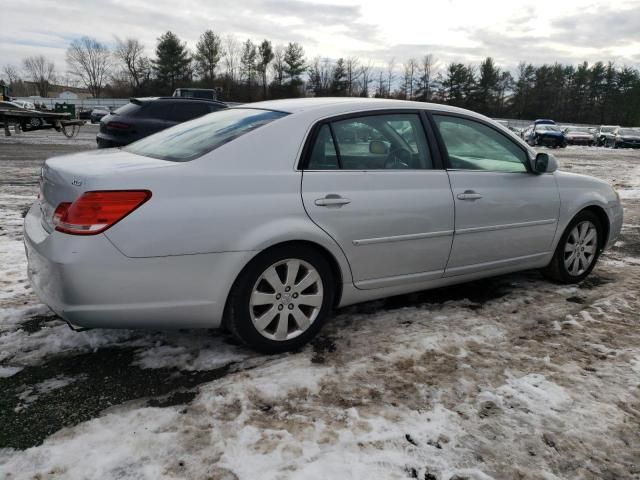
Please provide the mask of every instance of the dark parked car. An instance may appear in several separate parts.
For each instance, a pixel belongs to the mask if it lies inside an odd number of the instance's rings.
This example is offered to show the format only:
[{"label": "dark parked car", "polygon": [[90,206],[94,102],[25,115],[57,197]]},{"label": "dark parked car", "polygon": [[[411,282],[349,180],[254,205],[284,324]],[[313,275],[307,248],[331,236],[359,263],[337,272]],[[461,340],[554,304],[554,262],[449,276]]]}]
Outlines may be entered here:
[{"label": "dark parked car", "polygon": [[555,148],[559,147],[562,148],[566,147],[567,143],[565,136],[560,127],[554,124],[538,123],[539,124],[530,125],[522,134],[523,139],[531,146],[545,146]]},{"label": "dark parked car", "polygon": [[92,110],[90,116],[90,120],[92,124],[100,122],[102,118],[111,113],[113,107],[101,106],[95,106]]},{"label": "dark parked car", "polygon": [[640,131],[629,128],[622,128],[618,127],[612,132],[613,134],[609,139],[608,137],[606,146],[614,148],[640,148]]},{"label": "dark parked car", "polygon": [[130,103],[116,110],[101,120],[99,133],[96,137],[98,148],[106,148],[123,146],[175,125],[228,107],[223,103],[209,100],[192,98],[172,97],[131,98]]},{"label": "dark parked car", "polygon": [[604,125],[599,127],[597,134],[597,146],[608,146],[609,142],[614,136],[614,131],[620,126],[608,126]]},{"label": "dark parked car", "polygon": [[596,140],[594,133],[589,127],[580,127],[570,126],[565,129],[564,132],[567,143],[571,145],[585,145],[592,146],[595,144]]}]

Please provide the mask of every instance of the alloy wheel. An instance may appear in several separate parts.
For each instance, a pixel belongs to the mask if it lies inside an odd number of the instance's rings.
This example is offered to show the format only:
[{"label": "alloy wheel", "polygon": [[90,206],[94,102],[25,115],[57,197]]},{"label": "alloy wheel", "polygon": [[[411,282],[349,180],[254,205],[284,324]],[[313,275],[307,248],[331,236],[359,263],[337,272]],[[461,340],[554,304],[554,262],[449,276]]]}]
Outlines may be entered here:
[{"label": "alloy wheel", "polygon": [[321,277],[317,270],[309,263],[299,259],[290,258],[276,262],[264,271],[253,286],[249,302],[250,315],[254,326],[261,335],[271,340],[282,341],[293,339],[307,330],[316,319],[323,304],[323,285]]},{"label": "alloy wheel", "polygon": [[579,223],[572,229],[566,240],[564,251],[564,265],[567,272],[572,276],[580,276],[590,267],[596,257],[598,237],[596,227],[592,222],[587,220]]}]

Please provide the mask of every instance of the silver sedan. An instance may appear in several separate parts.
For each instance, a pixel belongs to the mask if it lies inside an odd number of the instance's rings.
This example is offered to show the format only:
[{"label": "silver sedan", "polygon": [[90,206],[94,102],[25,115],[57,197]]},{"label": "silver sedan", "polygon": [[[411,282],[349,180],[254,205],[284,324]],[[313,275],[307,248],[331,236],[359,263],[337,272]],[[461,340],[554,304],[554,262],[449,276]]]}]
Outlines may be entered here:
[{"label": "silver sedan", "polygon": [[388,100],[319,98],[263,102],[231,108],[176,126],[123,148],[83,153],[48,159],[42,169],[41,194],[25,218],[25,239],[31,283],[42,301],[72,325],[84,327],[225,327],[242,341],[265,353],[294,349],[312,339],[335,307],[526,269],[541,269],[554,281],[578,284],[592,271],[601,252],[619,236],[623,213],[617,193],[605,182],[590,177],[556,171],[557,165],[552,155],[536,152],[505,128],[483,116],[465,110],[439,105]]}]

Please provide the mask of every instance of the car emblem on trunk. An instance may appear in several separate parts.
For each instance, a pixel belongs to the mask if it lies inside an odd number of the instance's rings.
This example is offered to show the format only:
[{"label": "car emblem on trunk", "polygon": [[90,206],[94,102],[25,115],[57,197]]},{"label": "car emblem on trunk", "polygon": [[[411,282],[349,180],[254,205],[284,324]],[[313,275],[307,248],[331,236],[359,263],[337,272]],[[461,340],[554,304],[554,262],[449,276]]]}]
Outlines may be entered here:
[{"label": "car emblem on trunk", "polygon": [[80,186],[84,183],[81,180],[75,179],[72,182],[71,181],[72,185],[76,186]]}]

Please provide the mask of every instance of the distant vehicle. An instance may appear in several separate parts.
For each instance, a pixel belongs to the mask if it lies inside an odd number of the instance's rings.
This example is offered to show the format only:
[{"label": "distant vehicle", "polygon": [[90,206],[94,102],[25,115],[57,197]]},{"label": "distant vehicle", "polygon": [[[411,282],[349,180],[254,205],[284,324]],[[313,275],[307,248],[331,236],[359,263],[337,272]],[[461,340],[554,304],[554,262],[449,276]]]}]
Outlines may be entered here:
[{"label": "distant vehicle", "polygon": [[533,124],[536,125],[556,125],[556,122],[550,119],[536,119]]},{"label": "distant vehicle", "polygon": [[613,132],[613,136],[607,140],[607,144],[606,146],[614,148],[640,148],[640,131],[630,128],[624,128],[618,127]]},{"label": "distant vehicle", "polygon": [[111,112],[111,108],[106,106],[95,106],[91,112],[90,116],[90,120],[92,124],[100,122],[100,120]]},{"label": "distant vehicle", "polygon": [[36,108],[34,103],[21,100],[14,100],[11,102],[25,109],[28,109],[35,110]]},{"label": "distant vehicle", "polygon": [[224,103],[205,99],[170,97],[150,97],[148,98],[132,98],[129,104],[119,108],[101,120],[100,125],[100,130],[96,138],[98,148],[106,148],[123,146],[180,123],[223,109],[227,107]]},{"label": "distant vehicle", "polygon": [[572,145],[585,145],[592,146],[596,144],[596,139],[593,132],[590,128],[586,127],[580,127],[570,126],[565,129],[564,132],[567,144]]},{"label": "distant vehicle", "polygon": [[217,100],[217,94],[216,90],[212,89],[186,88],[178,88],[173,92],[173,97],[192,98],[206,99],[213,100]]},{"label": "distant vehicle", "polygon": [[90,120],[92,110],[90,109],[79,109],[77,113],[78,119],[85,120]]},{"label": "distant vehicle", "polygon": [[609,141],[613,138],[614,134],[612,133],[620,126],[608,126],[604,125],[600,126],[597,132],[597,146],[608,146]]},{"label": "distant vehicle", "polygon": [[[89,328],[226,328],[234,337],[258,350],[271,353],[297,349],[313,338],[336,307],[537,267],[553,280],[574,285],[588,277],[603,250],[617,241],[623,222],[623,210],[616,192],[606,181],[558,170],[553,154],[535,151],[487,117],[454,107],[418,102],[356,98],[307,98],[270,101],[227,109],[178,125],[117,150],[85,152],[46,160],[41,172],[41,194],[23,220],[30,283],[38,297],[71,324]],[[359,132],[356,143],[343,143],[344,130]]]},{"label": "distant vehicle", "polygon": [[545,146],[553,148],[562,148],[566,147],[567,143],[565,136],[560,127],[554,124],[540,123],[531,125],[523,132],[522,137],[530,146]]}]

